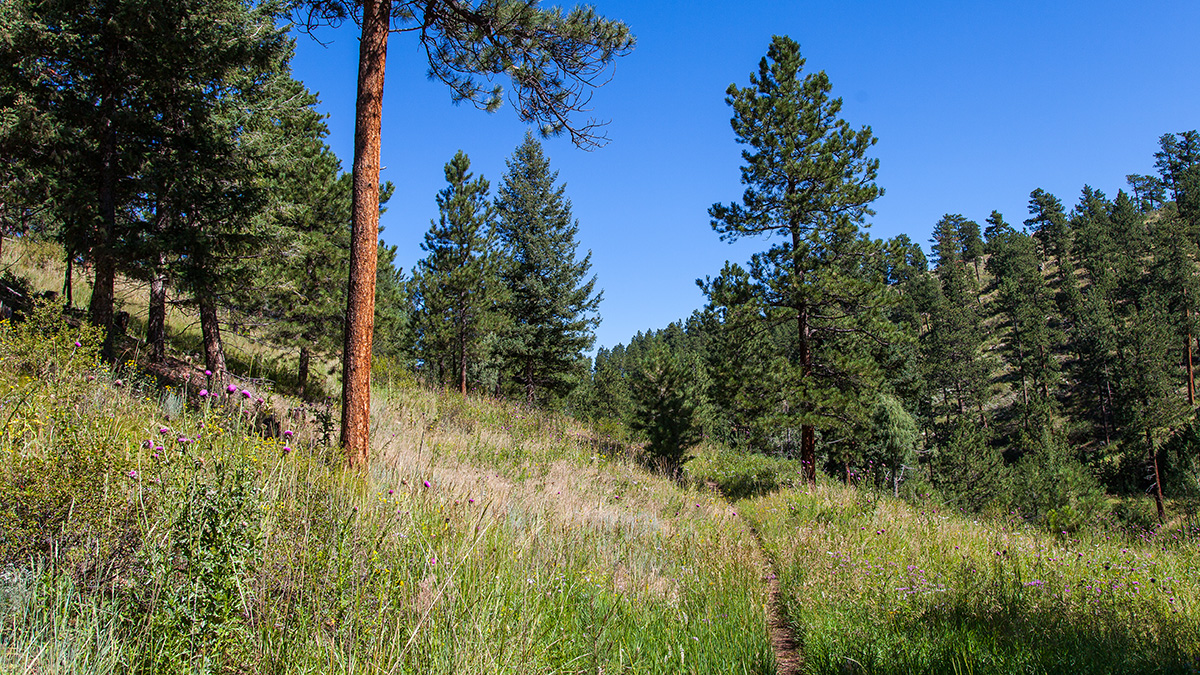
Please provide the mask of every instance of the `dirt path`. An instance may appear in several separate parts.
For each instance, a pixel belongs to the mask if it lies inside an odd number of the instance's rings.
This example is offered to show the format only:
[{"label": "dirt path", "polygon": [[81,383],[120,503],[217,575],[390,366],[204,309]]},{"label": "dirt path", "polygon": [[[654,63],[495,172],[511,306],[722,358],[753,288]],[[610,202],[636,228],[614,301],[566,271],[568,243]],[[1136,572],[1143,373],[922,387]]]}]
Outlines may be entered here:
[{"label": "dirt path", "polygon": [[802,656],[786,614],[783,602],[783,596],[777,574],[775,562],[763,544],[761,536],[754,527],[750,525],[750,530],[756,541],[763,563],[763,567],[769,590],[767,609],[767,627],[777,666],[777,675],[799,675],[803,664]]}]

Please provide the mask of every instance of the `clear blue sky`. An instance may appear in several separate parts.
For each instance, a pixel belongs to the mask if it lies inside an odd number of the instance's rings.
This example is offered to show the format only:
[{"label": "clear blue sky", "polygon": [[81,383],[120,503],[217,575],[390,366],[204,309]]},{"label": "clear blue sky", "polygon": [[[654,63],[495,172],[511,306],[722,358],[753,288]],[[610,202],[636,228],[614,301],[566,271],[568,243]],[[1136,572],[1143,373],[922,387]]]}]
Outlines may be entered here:
[{"label": "clear blue sky", "polygon": [[[1085,183],[1114,196],[1129,173],[1151,173],[1159,135],[1200,127],[1200,1],[989,2],[797,1],[753,2],[599,0],[594,5],[602,15],[629,23],[639,42],[632,54],[617,61],[611,82],[594,94],[592,116],[609,121],[610,145],[590,153],[576,149],[564,137],[543,142],[572,202],[582,251],[592,250],[593,270],[604,293],[597,346],[613,346],[640,331],[662,327],[704,305],[694,280],[717,273],[726,259],[741,262],[768,245],[760,239],[724,244],[709,227],[708,207],[740,198],[740,148],[733,139],[724,92],[731,82],[745,87],[774,34],[786,34],[799,42],[809,70],[826,70],[849,122],[873,127],[884,196],[876,202],[871,234],[883,239],[903,232],[926,246],[932,226],[945,213],[961,213],[980,222],[995,208],[1016,225],[1026,218],[1028,194],[1040,186],[1072,206]],[[423,254],[419,245],[437,211],[433,197],[444,184],[443,166],[459,148],[471,157],[473,169],[498,187],[508,158],[526,130],[508,105],[492,115],[452,103],[444,85],[426,80],[424,58],[412,36],[396,34],[389,45],[383,116],[383,177],[398,187],[383,220],[385,241],[399,246],[398,263],[408,271]],[[319,95],[331,132],[329,141],[348,171],[351,162],[357,47],[355,25],[319,31],[326,48],[299,34],[293,73]]]}]

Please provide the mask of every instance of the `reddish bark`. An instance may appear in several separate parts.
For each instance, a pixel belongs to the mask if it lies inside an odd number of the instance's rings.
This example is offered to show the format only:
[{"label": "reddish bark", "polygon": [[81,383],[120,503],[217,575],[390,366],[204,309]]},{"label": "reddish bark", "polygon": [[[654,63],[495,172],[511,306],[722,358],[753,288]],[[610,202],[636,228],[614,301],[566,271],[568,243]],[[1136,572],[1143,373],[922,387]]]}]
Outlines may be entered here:
[{"label": "reddish bark", "polygon": [[351,466],[366,465],[369,450],[370,376],[373,332],[378,235],[382,100],[391,0],[367,0],[363,5],[362,33],[360,50],[353,173],[352,228],[344,357],[341,440]]},{"label": "reddish bark", "polygon": [[216,306],[211,298],[202,297],[198,299],[203,344],[207,369],[213,372],[219,380],[226,371],[226,366],[220,334],[220,329]]}]

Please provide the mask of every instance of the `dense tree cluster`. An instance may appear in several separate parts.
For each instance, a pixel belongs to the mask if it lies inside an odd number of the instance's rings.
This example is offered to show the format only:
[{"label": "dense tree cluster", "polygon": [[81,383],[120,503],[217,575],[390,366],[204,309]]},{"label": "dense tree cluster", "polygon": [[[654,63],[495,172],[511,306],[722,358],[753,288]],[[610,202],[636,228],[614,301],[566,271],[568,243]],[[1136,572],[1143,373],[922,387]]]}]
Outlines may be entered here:
[{"label": "dense tree cluster", "polygon": [[[149,284],[147,339],[152,362],[165,358],[167,305],[183,306],[200,318],[205,366],[220,379],[226,370],[221,328],[243,326],[298,355],[298,391],[307,394],[313,360],[336,358],[344,347],[352,244],[353,182],[323,140],[327,132],[312,95],[289,74],[292,43],[286,35],[288,3],[252,0],[152,3],[137,0],[15,1],[0,7],[0,103],[0,224],[4,234],[50,238],[63,245],[69,276],[79,263],[91,272],[93,286],[88,317],[107,331],[106,358],[114,359],[122,327],[114,325],[114,289],[118,274]],[[391,366],[421,369],[429,379],[543,402],[565,396],[587,371],[582,351],[590,347],[599,299],[588,258],[574,261],[576,229],[564,191],[532,135],[516,151],[494,205],[485,179],[471,179],[468,156],[461,152],[445,167],[448,186],[436,199],[442,215],[425,238],[428,254],[410,279],[394,265],[395,247],[385,247],[374,234],[373,351]],[[596,39],[615,43],[605,59],[632,46],[626,29],[593,15],[577,13],[540,27],[560,58],[570,57],[572,39],[584,50],[582,34],[553,39],[553,30],[613,29]],[[513,30],[558,16],[524,4],[491,7],[487,11],[523,11]],[[376,209],[382,212],[393,187],[380,184]],[[562,117],[554,131],[579,132]],[[532,118],[569,109],[553,105]],[[465,69],[454,91],[469,86]]]},{"label": "dense tree cluster", "polygon": [[[735,139],[742,145],[742,199],[710,207],[711,227],[722,239],[761,238],[765,250],[698,282],[709,302],[689,318],[588,357],[601,299],[588,252],[580,255],[573,206],[532,133],[513,151],[495,194],[462,150],[449,160],[421,260],[408,278],[371,225],[372,315],[373,349],[393,367],[413,370],[431,384],[570,409],[625,424],[668,469],[677,469],[700,439],[797,458],[811,483],[821,471],[901,493],[934,494],[965,509],[1010,506],[1065,527],[1094,511],[1104,492],[1154,494],[1161,516],[1165,497],[1198,503],[1195,359],[1200,333],[1200,132],[1168,133],[1159,138],[1154,175],[1127,175],[1130,190],[1112,198],[1086,185],[1074,206],[1039,188],[1030,192],[1028,216],[1016,227],[995,210],[980,222],[950,213],[934,224],[929,256],[906,236],[877,241],[865,231],[879,188],[872,129],[848,125],[825,72],[807,73],[797,43],[777,36],[747,86],[727,89]],[[62,244],[68,279],[82,264],[93,279],[88,318],[106,330],[105,357],[114,359],[122,329],[114,321],[114,290],[119,274],[148,287],[147,343],[151,362],[165,358],[167,306],[184,306],[200,320],[205,365],[220,377],[225,369],[221,328],[241,325],[297,355],[299,392],[308,394],[311,367],[346,353],[355,213],[361,178],[342,173],[312,95],[291,76],[283,4],[270,1],[14,0],[0,5],[0,227],[7,236],[44,237]],[[585,12],[565,15],[523,3],[483,3],[475,14],[442,15],[439,10],[466,6],[447,2],[383,4],[385,27],[427,11],[444,33],[426,44],[434,71],[461,98],[493,108],[499,92],[482,90],[473,78],[501,71],[526,75],[515,93],[523,118],[549,123],[549,132],[592,133],[567,124],[586,76],[633,46],[626,28]],[[303,2],[318,21],[351,16],[362,7],[340,2]],[[493,12],[508,17],[512,34],[480,36],[469,31]],[[371,219],[386,205],[392,187],[372,179]],[[566,81],[551,82],[560,59],[584,59]],[[556,103],[526,98],[539,89],[564,98]],[[517,45],[531,29],[542,42]]]},{"label": "dense tree cluster", "polygon": [[[983,227],[961,214],[948,214],[934,225],[930,259],[904,235],[889,241],[872,240],[861,231],[872,200],[882,192],[874,183],[877,162],[866,155],[874,140],[868,127],[856,131],[839,118],[840,100],[831,98],[825,73],[805,74],[796,44],[776,37],[749,86],[729,88],[733,130],[743,150],[743,201],[711,208],[714,229],[725,238],[781,233],[745,266],[728,263],[718,276],[699,281],[710,302],[686,321],[597,353],[585,406],[593,416],[613,418],[644,432],[651,445],[671,425],[695,424],[710,439],[751,451],[800,458],[810,481],[821,468],[848,481],[870,481],[897,493],[934,494],[962,508],[1013,507],[1065,527],[1096,512],[1103,493],[1149,492],[1162,508],[1163,495],[1196,503],[1198,466],[1194,357],[1200,346],[1200,266],[1200,136],[1194,131],[1161,136],[1155,176],[1128,176],[1132,192],[1109,197],[1086,185],[1072,208],[1041,188],[1033,190],[1022,229],[992,211]],[[645,381],[661,381],[667,360],[690,371],[689,386],[673,385],[686,404],[636,393]]]},{"label": "dense tree cluster", "polygon": [[423,248],[429,255],[419,263],[416,281],[421,321],[417,347],[420,366],[432,380],[466,391],[475,390],[511,396],[532,403],[562,402],[588,373],[584,350],[591,348],[601,294],[595,291],[596,277],[589,277],[590,252],[577,260],[577,227],[563,185],[556,185],[557,173],[552,171],[539,141],[529,133],[507,162],[507,169],[494,203],[488,200],[489,183],[484,178],[470,179],[468,157],[460,151],[446,166],[447,187],[436,197],[441,215],[428,231]]},{"label": "dense tree cluster", "polygon": [[[164,3],[121,0],[54,2],[15,0],[0,10],[2,50],[0,145],[5,159],[0,168],[0,216],[5,232],[30,232],[58,240],[66,251],[69,275],[77,262],[92,269],[91,320],[106,329],[105,358],[115,358],[114,285],[117,274],[150,282],[148,332],[151,360],[164,359],[166,303],[192,306],[200,317],[205,365],[220,378],[225,370],[221,325],[267,324],[279,342],[300,348],[302,387],[310,353],[329,354],[345,301],[330,280],[345,277],[345,243],[349,225],[349,183],[339,176],[340,164],[322,140],[326,132],[313,95],[289,75],[292,42],[286,37],[282,3],[239,0]],[[379,271],[392,302],[402,302],[401,276],[389,265]]]}]

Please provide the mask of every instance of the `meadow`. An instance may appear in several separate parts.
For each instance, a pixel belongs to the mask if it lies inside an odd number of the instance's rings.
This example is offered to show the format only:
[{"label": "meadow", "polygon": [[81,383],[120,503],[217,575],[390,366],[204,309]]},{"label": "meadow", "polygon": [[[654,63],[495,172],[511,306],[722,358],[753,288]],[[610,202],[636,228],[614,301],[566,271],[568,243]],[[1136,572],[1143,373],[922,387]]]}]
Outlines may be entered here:
[{"label": "meadow", "polygon": [[0,664],[15,672],[413,672],[774,672],[765,633],[763,567],[752,536],[725,501],[649,473],[571,420],[516,405],[431,392],[406,381],[383,387],[373,410],[376,453],[369,473],[348,473],[330,442],[328,421],[267,392],[198,383],[159,390],[130,363],[114,370],[97,365],[94,332],[71,327],[45,307],[27,323],[0,327],[4,424],[0,483],[3,571],[0,593]]},{"label": "meadow", "polygon": [[[867,485],[846,486],[824,477],[816,488],[804,488],[796,462],[704,445],[679,476],[665,477],[644,465],[629,439],[610,424],[590,424],[528,406],[425,387],[404,373],[378,372],[370,471],[348,472],[335,446],[335,411],[323,404],[302,404],[256,380],[214,381],[195,368],[187,379],[164,387],[132,358],[110,367],[99,363],[96,330],[70,323],[48,304],[24,322],[0,326],[0,671],[28,673],[406,673],[776,673],[768,630],[768,615],[780,614],[796,640],[805,673],[1194,673],[1200,665],[1200,524],[1178,511],[1166,525],[1147,528],[1113,516],[1072,531],[1050,532],[1011,513],[957,513],[933,499],[898,500]],[[773,602],[767,594],[774,576],[780,592]]]}]

